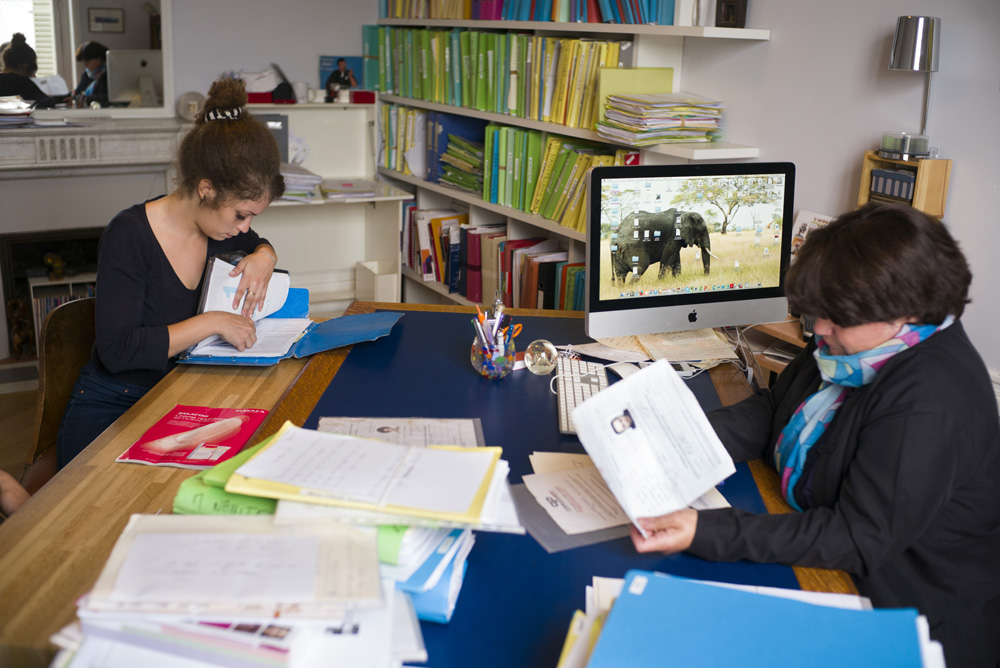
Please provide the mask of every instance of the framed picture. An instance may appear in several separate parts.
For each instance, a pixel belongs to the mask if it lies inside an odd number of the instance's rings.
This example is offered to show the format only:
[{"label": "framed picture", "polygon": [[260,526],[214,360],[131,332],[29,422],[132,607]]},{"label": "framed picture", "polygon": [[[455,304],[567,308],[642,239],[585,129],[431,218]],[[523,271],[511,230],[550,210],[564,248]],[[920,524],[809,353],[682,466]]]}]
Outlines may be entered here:
[{"label": "framed picture", "polygon": [[362,56],[319,56],[319,87],[329,93],[330,85],[344,85],[354,88],[365,88],[362,75],[363,61]]},{"label": "framed picture", "polygon": [[93,33],[124,33],[124,9],[118,8],[88,8],[89,31]]},{"label": "framed picture", "polygon": [[746,23],[747,0],[718,0],[716,8],[716,27],[744,28]]}]

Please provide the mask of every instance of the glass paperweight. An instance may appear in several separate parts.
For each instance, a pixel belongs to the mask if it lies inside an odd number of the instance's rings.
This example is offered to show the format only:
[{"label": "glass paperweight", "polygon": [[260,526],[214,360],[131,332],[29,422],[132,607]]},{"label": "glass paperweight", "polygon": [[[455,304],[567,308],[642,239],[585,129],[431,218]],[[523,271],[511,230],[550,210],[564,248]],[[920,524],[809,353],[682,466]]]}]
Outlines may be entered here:
[{"label": "glass paperweight", "polygon": [[525,365],[528,370],[537,375],[546,375],[550,373],[555,369],[557,364],[558,352],[554,345],[548,340],[540,339],[531,342],[525,350],[524,357]]},{"label": "glass paperweight", "polygon": [[508,343],[486,347],[482,345],[481,340],[477,336],[473,342],[470,354],[470,360],[473,367],[483,378],[494,379],[499,379],[508,375],[513,369],[515,362],[515,346],[512,338]]}]

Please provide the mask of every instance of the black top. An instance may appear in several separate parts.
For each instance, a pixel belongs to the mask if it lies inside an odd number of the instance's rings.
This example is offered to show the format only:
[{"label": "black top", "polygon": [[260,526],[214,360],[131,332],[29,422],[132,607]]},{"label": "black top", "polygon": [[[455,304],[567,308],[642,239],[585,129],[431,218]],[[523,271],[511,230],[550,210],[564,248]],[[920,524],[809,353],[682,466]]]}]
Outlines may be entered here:
[{"label": "black top", "polygon": [[[91,358],[97,369],[124,382],[152,388],[176,363],[168,358],[169,338],[167,326],[196,316],[202,284],[190,291],[177,276],[150,227],[144,204],[137,204],[117,214],[102,233],[99,248],[96,313],[96,339]],[[206,258],[239,250],[249,253],[259,246],[268,243],[251,230],[222,241],[208,240]]]},{"label": "black top", "polygon": [[85,69],[82,74],[79,82],[74,90],[74,96],[81,105],[87,105],[95,101],[99,103],[103,106],[109,106],[108,93],[108,86],[106,69],[99,74],[93,89],[89,96],[83,96],[93,80]]},{"label": "black top", "polygon": [[[1000,658],[1000,420],[989,373],[958,322],[892,358],[869,385],[852,390],[825,433],[809,454],[811,495],[815,506],[803,512],[775,515],[754,515],[733,509],[700,511],[691,553],[712,560],[746,560],[846,570],[852,574],[859,591],[879,607],[914,607],[928,617],[932,636],[943,644],[949,666],[996,665]],[[772,391],[763,390],[739,404],[709,414],[711,422],[736,462],[761,457],[772,463],[774,442],[800,403],[817,389],[821,378],[812,355],[814,342],[781,373]]]},{"label": "black top", "polygon": [[12,73],[0,73],[0,96],[9,96],[18,95],[25,100],[35,101],[35,108],[41,109],[55,107],[55,102],[33,82],[31,78],[11,72]]},{"label": "black top", "polygon": [[329,76],[326,83],[326,88],[328,92],[332,85],[351,86],[351,71],[349,70],[340,71],[339,69],[335,69]]}]

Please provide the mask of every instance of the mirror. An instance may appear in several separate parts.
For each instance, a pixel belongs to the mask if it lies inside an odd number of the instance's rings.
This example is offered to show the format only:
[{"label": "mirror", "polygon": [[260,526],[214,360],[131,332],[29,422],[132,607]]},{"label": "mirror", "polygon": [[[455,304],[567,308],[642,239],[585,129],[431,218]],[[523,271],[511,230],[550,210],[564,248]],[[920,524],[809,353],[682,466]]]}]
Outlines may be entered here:
[{"label": "mirror", "polygon": [[107,9],[107,0],[55,0],[54,4],[61,33],[59,58],[59,70],[71,91],[77,85],[83,65],[75,62],[74,55],[79,44],[93,40],[100,42],[112,49],[132,49],[149,48],[152,32],[156,27],[150,23],[150,15],[159,7],[159,28],[162,51],[162,71],[163,101],[158,107],[108,107],[100,109],[69,109],[37,110],[34,115],[38,118],[69,118],[73,117],[134,118],[173,117],[175,101],[172,50],[172,15],[171,0],[118,0],[116,5],[121,11]]}]

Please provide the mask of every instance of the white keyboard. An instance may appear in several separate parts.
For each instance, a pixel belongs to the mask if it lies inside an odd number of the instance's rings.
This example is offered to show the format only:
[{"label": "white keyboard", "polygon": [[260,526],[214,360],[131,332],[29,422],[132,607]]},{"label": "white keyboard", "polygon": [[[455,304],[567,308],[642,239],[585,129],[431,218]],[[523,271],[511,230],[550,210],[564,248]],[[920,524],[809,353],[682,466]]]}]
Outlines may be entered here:
[{"label": "white keyboard", "polygon": [[556,383],[558,402],[559,428],[560,433],[569,434],[577,434],[572,418],[572,412],[575,407],[597,392],[608,387],[608,380],[606,372],[602,364],[563,357],[557,358]]}]

